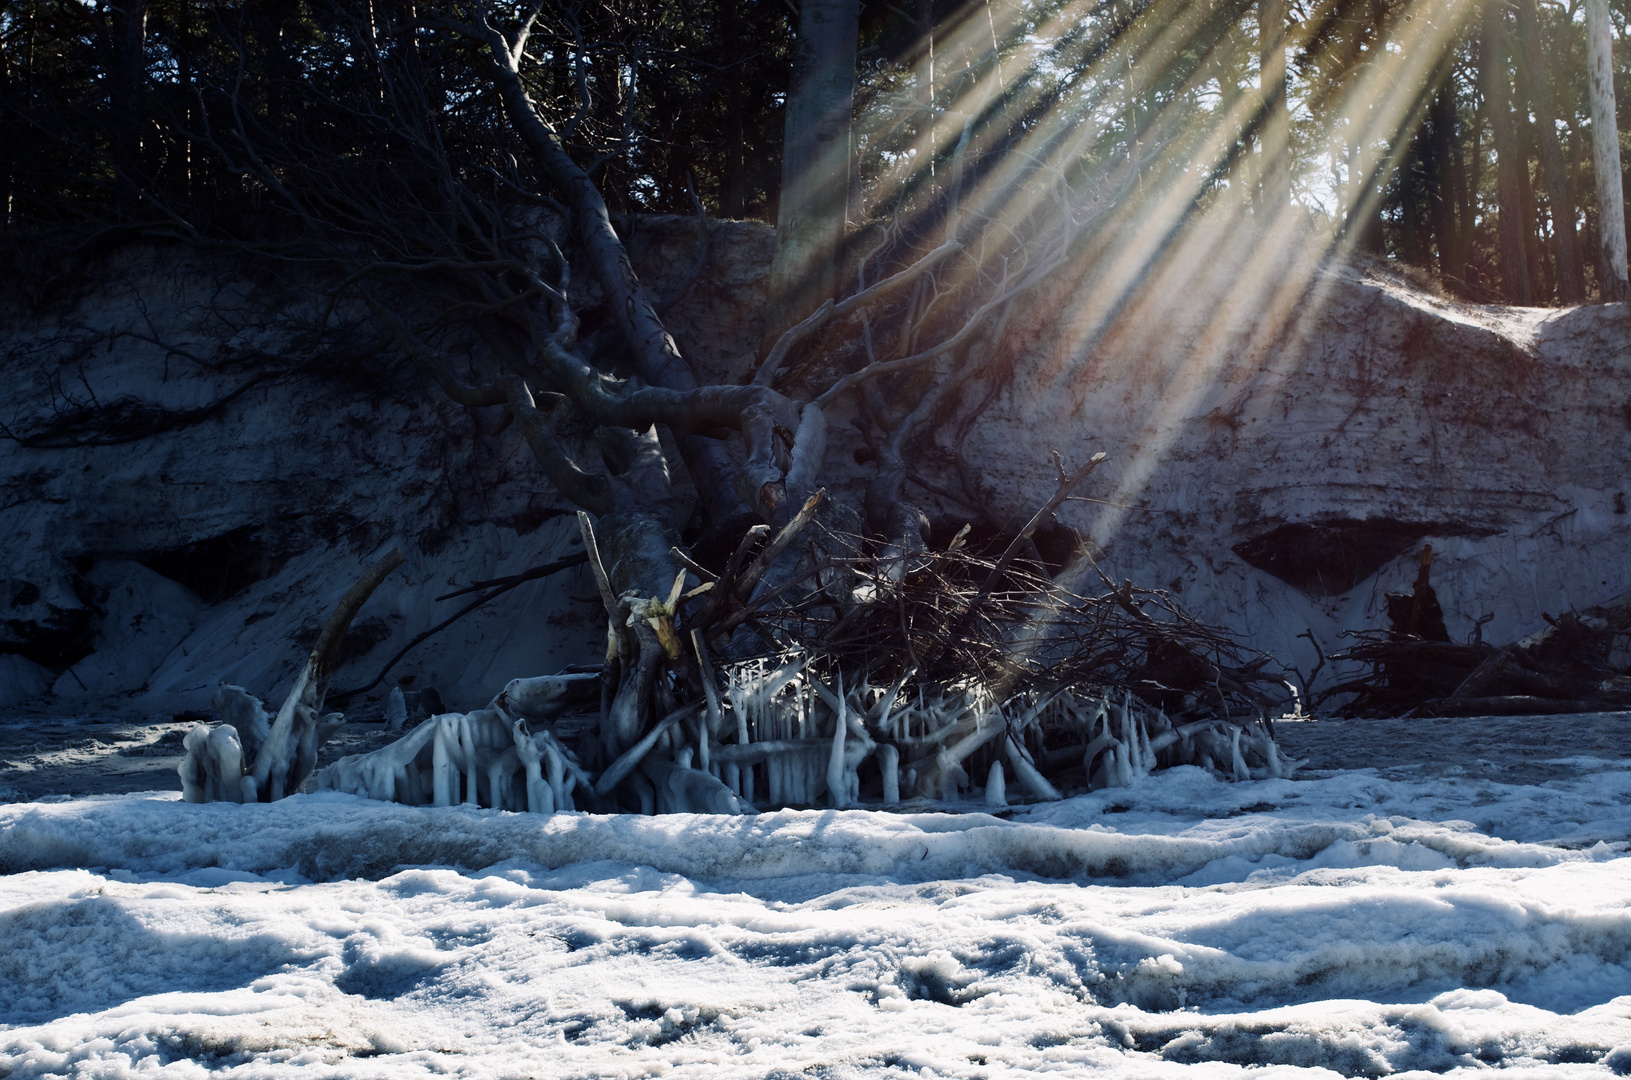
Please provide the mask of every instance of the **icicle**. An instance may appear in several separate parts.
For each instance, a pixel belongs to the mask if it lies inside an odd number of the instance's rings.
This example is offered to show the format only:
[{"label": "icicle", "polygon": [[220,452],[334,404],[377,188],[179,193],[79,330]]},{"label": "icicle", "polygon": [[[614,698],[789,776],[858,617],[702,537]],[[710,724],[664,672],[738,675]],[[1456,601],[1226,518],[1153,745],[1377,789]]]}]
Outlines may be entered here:
[{"label": "icicle", "polygon": [[943,748],[936,752],[936,763],[940,776],[940,789],[939,796],[942,800],[949,801],[956,799],[959,790],[967,781],[967,773],[949,751]]},{"label": "icicle", "polygon": [[391,731],[397,731],[402,728],[406,720],[406,708],[405,699],[401,686],[394,686],[389,696],[385,710],[386,730]]},{"label": "icicle", "polygon": [[553,786],[540,778],[535,784],[533,778],[529,776],[528,781],[528,808],[530,812],[543,815],[549,815],[555,812],[556,806]]},{"label": "icicle", "polygon": [[546,760],[546,776],[554,795],[556,810],[569,812],[575,809],[572,793],[578,781],[577,774],[566,769],[566,764],[563,754],[551,745],[549,755]]},{"label": "icicle", "polygon": [[825,758],[818,753],[801,753],[789,756],[790,766],[797,778],[796,783],[799,789],[799,802],[804,805],[814,805],[820,792],[826,788]]},{"label": "icicle", "polygon": [[1134,720],[1133,733],[1136,748],[1137,764],[1135,770],[1135,775],[1140,778],[1148,775],[1154,768],[1153,753],[1150,748],[1150,741],[1144,719],[1142,715],[1137,715]]},{"label": "icicle", "polygon": [[891,687],[881,697],[878,707],[878,714],[877,730],[887,735],[891,733],[891,725],[896,722],[891,717],[895,702],[911,672],[907,672]]},{"label": "icicle", "polygon": [[448,743],[457,739],[457,715],[449,714],[425,721],[436,724],[433,752],[432,779],[433,783],[433,804],[438,807],[452,806],[453,795],[451,777],[456,775]]},{"label": "icicle", "polygon": [[1038,771],[1022,745],[1017,744],[1014,738],[1010,736],[1004,739],[1004,754],[1019,780],[1029,793],[1036,798],[1048,801],[1056,801],[1063,798],[1062,794]]},{"label": "icicle", "polygon": [[1002,763],[1000,759],[992,762],[988,775],[985,791],[985,806],[993,808],[1004,808],[1008,805],[1005,790],[1005,781]]},{"label": "icicle", "polygon": [[478,805],[478,774],[477,755],[472,725],[467,715],[459,719],[459,743],[462,754],[467,786],[463,803],[472,806]]},{"label": "icicle", "polygon": [[885,744],[878,749],[878,762],[882,777],[883,800],[886,805],[897,805],[900,800],[899,751],[897,747],[891,744]]},{"label": "icicle", "polygon": [[396,801],[398,794],[397,778],[400,771],[387,761],[383,761],[370,771],[368,797],[381,801]]},{"label": "icicle", "polygon": [[1234,727],[1231,733],[1231,753],[1233,776],[1236,781],[1250,780],[1250,773],[1242,756],[1240,746],[1242,733],[1240,727]]},{"label": "icicle", "polygon": [[544,753],[525,731],[523,720],[515,719],[512,730],[516,749],[524,770],[525,776],[527,808],[529,812],[543,814],[552,813],[554,808],[553,793],[542,775],[541,762]]},{"label": "icicle", "polygon": [[727,763],[721,769],[721,779],[730,790],[740,798],[743,794],[741,783],[741,770],[736,763]]},{"label": "icicle", "polygon": [[210,791],[208,801],[243,802],[245,790],[241,782],[244,776],[244,758],[239,735],[231,725],[219,725],[209,732],[208,744]]},{"label": "icicle", "polygon": [[490,808],[497,810],[512,810],[516,808],[511,796],[514,777],[518,771],[519,753],[517,747],[509,746],[499,753],[491,755],[485,769],[485,774]]},{"label": "icicle", "polygon": [[781,755],[771,754],[764,761],[767,777],[767,798],[773,805],[785,802],[785,778]]},{"label": "icicle", "polygon": [[831,748],[827,764],[826,775],[827,786],[832,806],[836,808],[843,808],[848,803],[844,763],[844,750],[848,727],[843,679],[841,672],[836,675],[837,689],[836,697],[837,705]]},{"label": "icicle", "polygon": [[205,760],[209,736],[209,726],[196,722],[188,731],[183,740],[185,755],[179,770],[184,801],[191,803],[202,803],[206,801],[209,789],[208,772]]},{"label": "icicle", "polygon": [[410,764],[406,766],[398,766],[395,770],[395,787],[398,801],[411,806],[422,805],[424,800],[419,771]]}]

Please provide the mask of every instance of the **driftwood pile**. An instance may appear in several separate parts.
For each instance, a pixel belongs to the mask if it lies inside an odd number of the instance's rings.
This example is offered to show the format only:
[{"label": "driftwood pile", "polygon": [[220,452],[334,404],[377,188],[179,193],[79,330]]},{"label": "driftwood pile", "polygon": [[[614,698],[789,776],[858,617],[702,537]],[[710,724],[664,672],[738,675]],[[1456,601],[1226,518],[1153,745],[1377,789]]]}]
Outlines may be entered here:
[{"label": "driftwood pile", "polygon": [[[482,710],[429,716],[394,742],[311,773],[315,746],[340,718],[318,718],[329,664],[320,647],[285,709],[303,736],[294,741],[241,689],[223,687],[215,705],[227,725],[195,728],[182,771],[188,800],[266,801],[307,785],[411,804],[474,806],[545,813],[561,810],[744,813],[771,807],[927,804],[976,797],[989,806],[1060,798],[1071,791],[1128,786],[1156,769],[1192,764],[1233,780],[1289,775],[1298,763],[1284,760],[1273,739],[1272,718],[1291,702],[1285,685],[1261,657],[1244,657],[1225,634],[1192,620],[1169,595],[1107,580],[1084,545],[1064,568],[1048,566],[1031,540],[1040,514],[1017,533],[977,543],[966,528],[937,551],[919,539],[888,542],[843,532],[822,517],[820,492],[778,532],[755,526],[713,570],[674,550],[683,572],[669,596],[624,605],[627,631],[653,632],[663,643],[661,670],[605,668],[514,680]],[[603,731],[631,679],[651,688],[632,743],[608,751]],[[261,758],[278,759],[277,743],[300,746],[270,784],[259,780]],[[592,522],[582,518],[591,569],[600,567]],[[408,711],[394,694],[387,715],[399,725]],[[1070,584],[1093,575],[1103,589],[1081,593]],[[330,620],[339,634],[359,599]],[[354,593],[376,584],[388,567],[381,566]]]},{"label": "driftwood pile", "polygon": [[1355,644],[1327,659],[1360,661],[1367,669],[1363,675],[1338,683],[1317,696],[1318,703],[1352,694],[1339,711],[1345,715],[1479,716],[1578,713],[1631,709],[1631,593],[1603,605],[1544,618],[1548,626],[1534,635],[1500,648],[1477,637],[1465,644],[1451,641],[1429,579],[1432,551],[1426,547],[1411,593],[1387,595],[1390,629],[1352,633]]}]

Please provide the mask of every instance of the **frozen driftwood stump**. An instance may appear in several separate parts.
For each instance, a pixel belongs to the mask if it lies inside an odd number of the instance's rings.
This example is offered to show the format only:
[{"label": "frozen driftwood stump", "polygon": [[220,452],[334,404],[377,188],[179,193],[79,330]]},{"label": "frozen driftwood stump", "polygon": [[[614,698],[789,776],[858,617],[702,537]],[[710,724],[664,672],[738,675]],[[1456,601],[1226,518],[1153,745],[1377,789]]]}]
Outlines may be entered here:
[{"label": "frozen driftwood stump", "polygon": [[261,702],[238,686],[222,686],[215,696],[213,706],[228,726],[212,729],[202,724],[195,726],[185,739],[186,756],[179,767],[186,801],[275,801],[295,792],[314,770],[318,748],[344,721],[340,714],[319,715],[343,637],[357,611],[386,577],[406,560],[399,550],[394,550],[369,568],[343,598],[326,623],[301,672],[275,717],[269,717]]}]

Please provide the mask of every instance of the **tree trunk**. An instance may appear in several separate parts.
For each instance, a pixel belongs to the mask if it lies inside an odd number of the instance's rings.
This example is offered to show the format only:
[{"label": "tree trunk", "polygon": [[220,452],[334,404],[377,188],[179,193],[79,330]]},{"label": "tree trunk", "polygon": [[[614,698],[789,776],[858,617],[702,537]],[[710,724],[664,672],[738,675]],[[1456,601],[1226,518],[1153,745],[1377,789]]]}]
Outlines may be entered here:
[{"label": "tree trunk", "polygon": [[1422,130],[1415,135],[1398,166],[1399,228],[1399,247],[1406,262],[1412,265],[1426,267],[1430,265],[1429,243],[1430,228],[1424,220],[1423,204],[1420,185],[1422,176],[1430,174],[1432,149],[1429,131]]},{"label": "tree trunk", "polygon": [[1261,184],[1262,204],[1271,215],[1283,212],[1290,200],[1290,128],[1288,106],[1288,79],[1285,42],[1287,21],[1286,0],[1258,0],[1260,59],[1260,84],[1265,114],[1261,140]]},{"label": "tree trunk", "polygon": [[[630,213],[629,179],[627,164],[629,148],[625,142],[624,106],[621,79],[622,57],[617,48],[603,47],[592,52],[589,66],[593,90],[593,119],[603,133],[614,130],[618,133],[610,140],[617,152],[604,155],[597,180],[602,196],[611,209],[620,214]],[[612,11],[603,8],[595,21],[594,32],[603,41],[616,39],[617,28]]]},{"label": "tree trunk", "polygon": [[1536,137],[1533,124],[1525,117],[1517,129],[1522,167],[1519,172],[1519,205],[1522,210],[1522,230],[1532,302],[1545,304],[1553,295],[1554,279],[1547,259],[1548,251],[1539,225],[1540,210],[1529,167],[1530,160],[1536,156]]},{"label": "tree trunk", "polygon": [[1627,244],[1612,62],[1612,34],[1606,0],[1586,0],[1586,18],[1588,39],[1587,60],[1599,221],[1601,290],[1603,301],[1614,302],[1628,299],[1627,264]]},{"label": "tree trunk", "polygon": [[1432,226],[1437,248],[1440,276],[1445,279],[1459,281],[1464,271],[1457,257],[1459,247],[1458,240],[1457,211],[1460,205],[1459,193],[1460,169],[1455,158],[1455,138],[1456,116],[1455,85],[1453,76],[1444,80],[1434,98],[1430,112],[1432,169]]},{"label": "tree trunk", "polygon": [[725,80],[725,156],[720,204],[722,216],[736,221],[744,216],[746,199],[745,162],[745,135],[741,67],[743,55],[741,37],[741,21],[737,0],[722,0],[720,9],[725,50],[726,75]]},{"label": "tree trunk", "polygon": [[786,113],[781,191],[777,219],[776,245],[771,266],[765,337],[766,347],[835,294],[844,238],[849,182],[850,137],[859,15],[859,0],[807,0],[800,6],[800,22]]},{"label": "tree trunk", "polygon": [[109,29],[109,100],[111,119],[111,139],[114,161],[126,186],[121,197],[129,209],[135,207],[134,189],[141,184],[141,101],[145,78],[145,48],[147,13],[147,0],[127,0],[112,7]]},{"label": "tree trunk", "polygon": [[[1484,126],[1483,121],[1487,114],[1487,104],[1480,97],[1470,129],[1470,147],[1458,143],[1458,170],[1461,177],[1461,201],[1459,205],[1458,263],[1463,282],[1471,284],[1474,251],[1478,232],[1480,193],[1483,180],[1484,155],[1483,136]],[[1482,66],[1482,46],[1480,45],[1480,69]]]},{"label": "tree trunk", "polygon": [[1504,299],[1509,303],[1526,305],[1532,302],[1524,240],[1520,169],[1524,167],[1509,106],[1510,93],[1505,64],[1505,29],[1503,23],[1503,6],[1500,0],[1487,0],[1484,23],[1483,74],[1484,90],[1493,135],[1497,175],[1497,214],[1499,263]]},{"label": "tree trunk", "polygon": [[1555,123],[1556,116],[1544,61],[1536,0],[1516,0],[1522,43],[1521,62],[1519,66],[1536,119],[1536,141],[1545,181],[1553,228],[1558,300],[1565,304],[1580,303],[1584,298],[1584,278],[1575,229],[1575,204]]},{"label": "tree trunk", "polygon": [[916,125],[919,146],[926,148],[925,156],[930,200],[936,197],[935,147],[936,69],[933,0],[916,0],[914,22],[920,54],[914,80],[914,90],[920,117]]}]

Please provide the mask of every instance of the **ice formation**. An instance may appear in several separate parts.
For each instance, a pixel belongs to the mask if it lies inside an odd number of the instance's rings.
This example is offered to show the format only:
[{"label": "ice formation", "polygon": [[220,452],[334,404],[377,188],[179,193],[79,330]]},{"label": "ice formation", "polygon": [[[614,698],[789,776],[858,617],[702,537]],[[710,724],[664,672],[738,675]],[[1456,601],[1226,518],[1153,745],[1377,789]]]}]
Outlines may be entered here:
[{"label": "ice formation", "polygon": [[[898,804],[902,796],[949,801],[974,792],[969,769],[975,758],[984,768],[986,805],[1007,806],[1009,776],[1023,801],[1058,801],[1062,793],[1044,774],[1079,763],[1090,789],[1131,786],[1158,768],[1193,763],[1229,780],[1287,778],[1302,763],[1283,759],[1267,725],[1206,720],[1177,725],[1127,692],[1063,690],[1044,696],[1029,690],[1000,703],[985,686],[969,685],[908,693],[905,678],[888,687],[816,673],[808,656],[793,655],[726,666],[722,693],[710,686],[702,701],[678,707],[602,770],[589,769],[554,726],[588,675],[566,674],[514,680],[482,710],[430,717],[391,745],[340,760],[317,773],[313,786],[411,805],[463,805],[538,813],[616,805],[618,793],[646,813],[753,813],[756,805],[848,807],[866,802]],[[231,757],[204,733],[190,743],[185,772],[211,760],[205,751]]]},{"label": "ice formation", "polygon": [[[1161,767],[1192,763],[1234,780],[1288,776],[1300,763],[1281,760],[1267,719],[1212,718],[1179,724],[1129,692],[1090,687],[1029,688],[1003,695],[976,677],[941,686],[911,686],[912,669],[885,687],[799,650],[725,665],[722,690],[699,633],[690,633],[702,695],[652,724],[633,697],[622,693],[609,700],[595,672],[570,672],[512,680],[481,710],[432,715],[385,747],[340,759],[313,776],[320,745],[345,721],[341,713],[319,715],[338,646],[355,611],[404,557],[393,550],[352,587],[330,618],[276,717],[239,686],[221,686],[212,701],[223,726],[194,726],[179,770],[187,802],[270,802],[310,785],[407,805],[468,806],[546,814],[577,807],[576,790],[593,810],[638,809],[644,813],[753,813],[757,805],[846,807],[867,801],[958,800],[984,774],[989,805],[1007,806],[1007,768],[1030,801],[1057,801],[1062,795],[1046,774],[1079,770],[1088,788],[1127,787]],[[602,689],[600,722],[589,727],[559,723],[596,687]],[[386,730],[397,731],[407,720],[406,696],[397,688],[386,703]],[[653,699],[674,702],[687,679],[675,675]],[[679,656],[680,641],[669,626],[666,649]],[[637,631],[646,620],[639,611],[628,620]],[[613,729],[628,736],[607,741]]]},{"label": "ice formation", "polygon": [[[1624,716],[1596,716],[1591,741],[1556,737],[1537,754],[1533,723],[1287,724],[1278,733],[1301,746],[1322,725],[1365,770],[1306,769],[1294,779],[1236,784],[1195,767],[1159,770],[1140,784],[990,813],[776,811],[754,817],[567,814],[545,819],[454,806],[436,813],[329,792],[267,805],[181,805],[166,791],[0,807],[0,921],[0,1073],[15,1077],[239,1076],[244,1077],[650,1076],[742,1080],[784,1075],[926,1077],[1090,1076],[1100,1080],[1176,1077],[1608,1077],[1631,1066],[1631,762],[1622,757]],[[1432,763],[1393,751],[1407,730],[1434,742]],[[1009,797],[1021,791],[1004,754]]]}]

